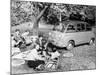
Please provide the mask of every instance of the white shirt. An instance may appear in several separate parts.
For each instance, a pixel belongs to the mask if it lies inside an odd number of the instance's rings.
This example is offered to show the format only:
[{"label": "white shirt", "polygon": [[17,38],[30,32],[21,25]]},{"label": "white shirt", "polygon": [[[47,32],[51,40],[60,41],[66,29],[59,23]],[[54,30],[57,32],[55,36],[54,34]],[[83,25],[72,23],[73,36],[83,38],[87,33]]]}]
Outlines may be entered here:
[{"label": "white shirt", "polygon": [[11,44],[13,48],[14,46],[15,44],[16,46],[16,41],[15,40],[11,40]]},{"label": "white shirt", "polygon": [[49,59],[53,59],[60,56],[60,54],[57,50],[56,52],[52,52],[51,54],[51,58]]},{"label": "white shirt", "polygon": [[25,32],[20,35],[25,38],[26,37],[28,36],[29,32]]},{"label": "white shirt", "polygon": [[19,48],[14,48],[13,46],[12,50],[11,54],[12,52],[12,56],[13,55],[17,53],[20,53],[21,52]]}]

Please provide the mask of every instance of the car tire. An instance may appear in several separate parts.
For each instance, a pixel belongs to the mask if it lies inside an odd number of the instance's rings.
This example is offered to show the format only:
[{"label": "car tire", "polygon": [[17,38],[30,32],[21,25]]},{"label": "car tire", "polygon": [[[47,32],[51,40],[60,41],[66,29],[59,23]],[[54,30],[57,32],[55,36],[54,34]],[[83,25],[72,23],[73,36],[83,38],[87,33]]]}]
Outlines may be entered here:
[{"label": "car tire", "polygon": [[95,41],[95,40],[96,39],[92,38],[89,43],[89,45],[93,45]]},{"label": "car tire", "polygon": [[72,50],[73,49],[75,44],[74,41],[69,41],[67,47],[66,46],[67,50]]}]

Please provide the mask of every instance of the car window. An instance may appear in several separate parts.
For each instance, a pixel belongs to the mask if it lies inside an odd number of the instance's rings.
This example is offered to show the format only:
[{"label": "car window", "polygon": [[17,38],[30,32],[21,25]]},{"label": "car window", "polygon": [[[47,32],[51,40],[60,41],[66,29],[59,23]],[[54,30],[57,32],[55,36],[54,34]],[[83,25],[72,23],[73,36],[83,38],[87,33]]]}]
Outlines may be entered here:
[{"label": "car window", "polygon": [[85,24],[84,23],[81,23],[77,24],[77,31],[85,31]]},{"label": "car window", "polygon": [[77,24],[77,31],[81,31],[81,24]]},{"label": "car window", "polygon": [[92,29],[90,25],[88,24],[86,24],[86,31],[91,31]]},{"label": "car window", "polygon": [[75,26],[73,25],[69,25],[67,29],[68,31],[71,30],[75,30]]},{"label": "car window", "polygon": [[85,31],[85,24],[81,23],[81,30],[84,31]]},{"label": "car window", "polygon": [[59,24],[61,25],[54,26],[53,30],[63,32],[65,29],[64,24]]}]

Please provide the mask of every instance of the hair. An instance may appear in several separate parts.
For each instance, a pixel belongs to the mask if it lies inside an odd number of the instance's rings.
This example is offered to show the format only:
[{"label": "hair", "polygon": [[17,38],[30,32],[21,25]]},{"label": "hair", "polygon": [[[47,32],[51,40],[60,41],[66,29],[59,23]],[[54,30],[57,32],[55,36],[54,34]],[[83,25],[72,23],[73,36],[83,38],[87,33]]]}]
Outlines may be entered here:
[{"label": "hair", "polygon": [[41,34],[38,35],[39,38],[44,36]]},{"label": "hair", "polygon": [[20,31],[19,29],[16,29],[15,32]]}]

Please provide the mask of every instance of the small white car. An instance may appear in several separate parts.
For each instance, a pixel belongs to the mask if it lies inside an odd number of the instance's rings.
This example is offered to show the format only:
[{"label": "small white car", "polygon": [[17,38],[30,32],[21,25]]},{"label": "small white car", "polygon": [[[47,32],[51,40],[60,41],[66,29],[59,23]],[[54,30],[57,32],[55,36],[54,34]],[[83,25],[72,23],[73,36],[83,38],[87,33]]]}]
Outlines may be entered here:
[{"label": "small white car", "polygon": [[92,30],[92,28],[88,23],[79,21],[66,21],[68,22],[64,22],[60,23],[60,25],[54,27],[53,29],[54,30],[50,32],[49,35],[49,40],[50,40],[53,42],[51,43],[59,47],[65,47],[69,50],[70,50],[76,45],[84,43],[89,43],[91,45],[94,43],[95,39],[95,35]]}]

